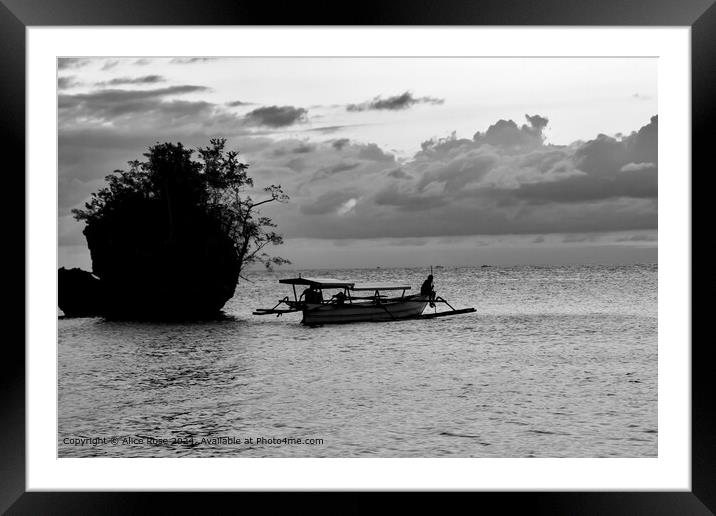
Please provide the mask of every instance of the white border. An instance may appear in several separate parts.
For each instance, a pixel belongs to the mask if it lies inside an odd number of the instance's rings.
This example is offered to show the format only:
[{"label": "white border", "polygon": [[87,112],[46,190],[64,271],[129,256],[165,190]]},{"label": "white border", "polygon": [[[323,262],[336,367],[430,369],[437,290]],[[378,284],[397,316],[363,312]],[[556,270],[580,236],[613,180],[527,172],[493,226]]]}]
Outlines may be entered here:
[{"label": "white border", "polygon": [[[433,28],[245,28],[235,27],[107,28],[29,27],[27,33],[27,260],[27,490],[317,489],[630,490],[690,490],[690,282],[690,29],[686,27],[656,28],[439,27]],[[659,56],[659,294],[658,401],[659,457],[650,459],[116,459],[57,459],[56,289],[57,201],[56,160],[57,142],[56,109],[56,56],[327,56]]]}]

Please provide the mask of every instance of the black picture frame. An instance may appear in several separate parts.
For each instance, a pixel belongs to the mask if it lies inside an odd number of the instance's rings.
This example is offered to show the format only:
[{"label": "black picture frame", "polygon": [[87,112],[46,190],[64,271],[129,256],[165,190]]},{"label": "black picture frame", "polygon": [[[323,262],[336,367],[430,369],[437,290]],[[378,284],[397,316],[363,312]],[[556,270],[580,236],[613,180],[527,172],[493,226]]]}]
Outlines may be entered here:
[{"label": "black picture frame", "polygon": [[[30,26],[135,25],[522,25],[691,26],[692,116],[692,169],[706,174],[711,165],[709,140],[716,124],[716,7],[713,0],[498,0],[480,1],[458,0],[365,1],[354,5],[341,5],[315,0],[304,2],[271,2],[176,0],[0,0],[0,133],[7,152],[6,187],[17,199],[24,199],[24,180],[25,118],[25,29]],[[515,510],[546,514],[712,514],[716,509],[716,477],[714,407],[710,393],[715,390],[710,357],[710,339],[693,339],[691,344],[692,360],[692,488],[691,492],[472,493],[470,504],[478,508],[499,507],[501,512]],[[15,514],[81,514],[130,513],[147,511],[150,502],[160,504],[161,512],[206,510],[210,493],[189,495],[181,493],[72,493],[25,492],[25,370],[24,331],[22,337],[4,338],[3,372],[0,376],[0,511]],[[299,503],[347,512],[361,512],[374,506],[355,494],[336,505],[303,492],[298,498]],[[16,223],[5,231],[14,238],[10,270],[25,270],[24,224]],[[24,294],[5,310],[6,320],[24,321]],[[219,496],[234,504],[236,497],[253,497],[245,493],[226,493]],[[702,224],[692,202],[693,227]],[[423,506],[422,494],[413,498]]]}]

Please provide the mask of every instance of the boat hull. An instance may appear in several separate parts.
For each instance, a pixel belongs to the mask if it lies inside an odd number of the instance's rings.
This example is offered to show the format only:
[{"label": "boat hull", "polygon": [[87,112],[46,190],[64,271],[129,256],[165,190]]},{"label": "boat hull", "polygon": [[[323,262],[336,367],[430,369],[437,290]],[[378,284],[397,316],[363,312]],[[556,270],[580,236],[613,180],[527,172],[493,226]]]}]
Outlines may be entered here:
[{"label": "boat hull", "polygon": [[421,314],[429,302],[428,296],[414,295],[385,301],[380,304],[368,303],[322,304],[309,305],[304,308],[302,323],[308,325],[337,324],[360,322],[370,322],[389,321],[412,318]]}]

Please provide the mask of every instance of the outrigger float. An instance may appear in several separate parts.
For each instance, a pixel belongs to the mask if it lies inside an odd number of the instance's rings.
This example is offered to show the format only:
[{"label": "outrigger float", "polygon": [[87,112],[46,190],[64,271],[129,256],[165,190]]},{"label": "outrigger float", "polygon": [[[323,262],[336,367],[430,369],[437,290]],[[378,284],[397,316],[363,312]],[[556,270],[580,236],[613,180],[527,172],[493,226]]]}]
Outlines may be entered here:
[{"label": "outrigger float", "polygon": [[[303,317],[301,322],[306,325],[316,325],[376,321],[386,321],[441,317],[475,312],[475,308],[456,309],[441,297],[437,296],[431,301],[430,296],[421,294],[405,295],[412,288],[408,285],[398,284],[361,284],[329,278],[311,278],[300,277],[279,280],[279,283],[293,285],[293,301],[287,296],[279,301],[274,307],[265,309],[256,309],[252,315],[274,315],[278,317],[286,313],[302,312]],[[422,313],[429,304],[446,304],[451,310]],[[338,289],[338,293],[324,301],[323,290]],[[299,295],[296,289],[296,285],[308,287]],[[391,296],[382,293],[401,291],[400,295]]]}]

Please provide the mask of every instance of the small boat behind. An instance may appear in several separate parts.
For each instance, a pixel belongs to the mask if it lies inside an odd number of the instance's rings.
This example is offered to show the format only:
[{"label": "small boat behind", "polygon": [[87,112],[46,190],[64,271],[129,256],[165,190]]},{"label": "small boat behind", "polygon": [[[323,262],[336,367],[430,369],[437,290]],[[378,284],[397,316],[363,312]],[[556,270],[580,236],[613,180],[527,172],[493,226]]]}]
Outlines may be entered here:
[{"label": "small boat behind", "polygon": [[[302,312],[302,323],[308,325],[336,324],[358,322],[373,322],[423,318],[431,318],[475,312],[474,308],[456,310],[442,297],[424,294],[405,294],[411,289],[411,285],[378,283],[363,284],[331,278],[307,278],[300,277],[279,280],[279,283],[291,285],[293,289],[293,300],[287,296],[279,301],[274,307],[267,309],[257,309],[253,315],[275,315],[280,316],[286,313]],[[443,303],[451,309],[422,314],[428,305],[435,306]],[[298,293],[297,286],[304,287],[303,293]],[[331,291],[337,292],[330,296]]]}]

